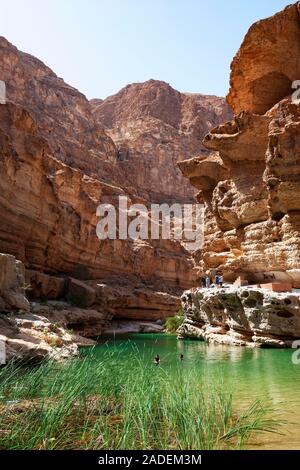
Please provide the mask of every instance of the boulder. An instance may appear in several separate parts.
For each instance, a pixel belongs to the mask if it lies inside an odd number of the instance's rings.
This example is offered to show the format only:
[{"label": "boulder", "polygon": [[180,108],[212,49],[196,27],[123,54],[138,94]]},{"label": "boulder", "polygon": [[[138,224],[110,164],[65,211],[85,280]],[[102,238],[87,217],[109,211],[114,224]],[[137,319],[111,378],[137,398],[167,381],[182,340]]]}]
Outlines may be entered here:
[{"label": "boulder", "polygon": [[24,267],[22,263],[17,260],[14,256],[4,253],[0,253],[0,292],[3,292],[7,290],[12,290],[21,291],[25,286]]},{"label": "boulder", "polygon": [[68,284],[66,299],[72,304],[82,308],[90,307],[94,303],[96,299],[96,291],[91,287],[83,282],[73,278],[70,278]]},{"label": "boulder", "polygon": [[29,311],[30,310],[30,306],[29,302],[26,298],[23,293],[19,292],[16,292],[11,289],[2,293],[2,297],[4,301],[9,309]]},{"label": "boulder", "polygon": [[76,341],[63,328],[53,325],[45,317],[29,313],[17,314],[4,315],[0,314],[0,339],[3,351],[2,352],[3,364],[13,360],[19,359],[26,362],[35,362],[40,361],[45,358],[51,358],[55,360],[60,360],[72,357],[78,355],[78,347]]},{"label": "boulder", "polygon": [[30,308],[29,303],[25,296],[25,270],[23,264],[13,256],[11,255],[0,253],[0,311],[19,310],[29,311]]},{"label": "boulder", "polygon": [[62,298],[65,292],[65,288],[66,282],[65,278],[46,274],[38,271],[27,269],[26,272],[26,282],[28,290],[28,295],[30,299],[48,299],[50,300]]}]

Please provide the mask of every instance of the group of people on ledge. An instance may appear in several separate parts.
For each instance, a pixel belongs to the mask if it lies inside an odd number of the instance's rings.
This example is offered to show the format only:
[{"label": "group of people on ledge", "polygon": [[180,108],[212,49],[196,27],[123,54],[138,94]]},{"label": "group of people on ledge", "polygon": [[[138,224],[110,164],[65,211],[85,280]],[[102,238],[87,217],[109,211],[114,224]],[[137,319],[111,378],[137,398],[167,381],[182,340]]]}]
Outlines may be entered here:
[{"label": "group of people on ledge", "polygon": [[202,287],[205,288],[214,287],[212,286],[222,287],[223,285],[223,274],[221,273],[217,273],[214,277],[214,281],[213,278],[208,272],[206,276],[201,278]]}]

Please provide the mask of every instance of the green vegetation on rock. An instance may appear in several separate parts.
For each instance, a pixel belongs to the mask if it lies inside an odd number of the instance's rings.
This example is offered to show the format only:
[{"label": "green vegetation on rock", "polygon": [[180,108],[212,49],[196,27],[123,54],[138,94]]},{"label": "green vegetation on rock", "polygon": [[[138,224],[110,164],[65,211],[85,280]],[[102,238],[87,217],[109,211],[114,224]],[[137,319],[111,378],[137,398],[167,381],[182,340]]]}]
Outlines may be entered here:
[{"label": "green vegetation on rock", "polygon": [[168,317],[165,322],[165,330],[169,333],[176,333],[177,329],[181,326],[184,320],[184,313],[182,309],[179,309],[176,315],[172,317]]}]

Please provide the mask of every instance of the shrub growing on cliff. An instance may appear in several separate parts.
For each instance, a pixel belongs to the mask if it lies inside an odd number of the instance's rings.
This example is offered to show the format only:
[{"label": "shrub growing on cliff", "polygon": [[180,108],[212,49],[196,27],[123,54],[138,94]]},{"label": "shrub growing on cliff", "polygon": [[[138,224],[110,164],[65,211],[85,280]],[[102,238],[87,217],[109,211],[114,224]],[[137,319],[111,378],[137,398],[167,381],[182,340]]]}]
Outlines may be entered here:
[{"label": "shrub growing on cliff", "polygon": [[172,334],[176,333],[177,329],[181,326],[184,320],[184,313],[182,309],[183,308],[180,308],[175,316],[171,317],[168,317],[165,322],[165,329],[168,333],[172,333]]}]

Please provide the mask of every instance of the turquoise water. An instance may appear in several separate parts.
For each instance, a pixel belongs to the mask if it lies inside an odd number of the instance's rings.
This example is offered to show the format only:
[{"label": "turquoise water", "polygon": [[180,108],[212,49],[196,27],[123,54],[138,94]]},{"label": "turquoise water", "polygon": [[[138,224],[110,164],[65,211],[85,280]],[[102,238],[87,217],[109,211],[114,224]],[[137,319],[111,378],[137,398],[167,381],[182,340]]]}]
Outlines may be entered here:
[{"label": "turquoise water", "polygon": [[[139,352],[141,361],[152,364],[155,355],[159,353],[161,360],[160,366],[170,373],[178,367],[188,370],[193,365],[200,369],[204,378],[215,377],[223,380],[226,388],[232,392],[235,409],[241,410],[255,399],[261,399],[276,409],[281,419],[289,421],[281,429],[284,435],[266,434],[250,442],[250,447],[258,449],[300,449],[300,365],[292,364],[292,356],[293,350],[283,349],[250,349],[219,345],[209,345],[200,341],[177,340],[175,336],[163,334],[137,334],[133,335],[111,338],[102,338],[100,343],[93,350],[94,354],[100,358],[105,350],[117,350],[121,352],[122,360],[130,365],[130,353],[134,350]],[[180,354],[184,354],[184,359],[180,362]]]}]

